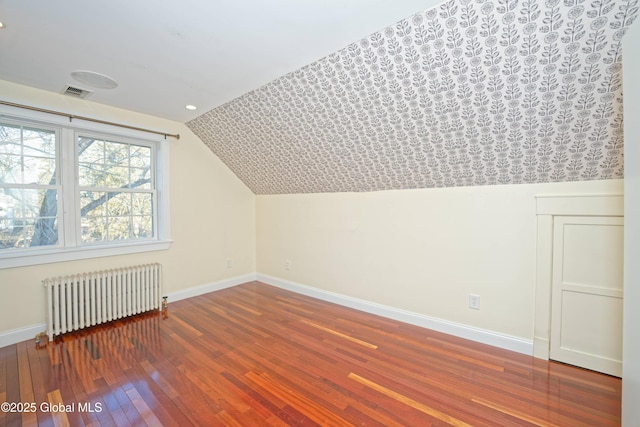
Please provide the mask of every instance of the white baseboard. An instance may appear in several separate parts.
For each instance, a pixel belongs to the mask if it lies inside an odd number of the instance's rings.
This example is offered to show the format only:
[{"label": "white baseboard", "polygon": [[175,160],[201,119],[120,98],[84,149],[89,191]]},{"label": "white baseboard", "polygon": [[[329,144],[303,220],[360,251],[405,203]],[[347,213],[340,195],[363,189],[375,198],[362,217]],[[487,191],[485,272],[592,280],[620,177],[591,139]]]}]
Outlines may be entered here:
[{"label": "white baseboard", "polygon": [[20,342],[28,340],[33,339],[40,333],[46,331],[46,323],[41,323],[17,329],[6,331],[0,333],[0,348],[19,343]]},{"label": "white baseboard", "polygon": [[[359,310],[467,339],[524,354],[533,355],[533,342],[524,339],[464,325],[372,302],[308,286],[268,275],[252,273],[223,280],[183,290],[168,293],[168,302],[177,301],[224,289],[248,282],[257,280],[287,290]],[[8,331],[0,332],[0,348],[34,338],[37,334],[46,330],[46,324],[43,323]]]},{"label": "white baseboard", "polygon": [[207,293],[232,287],[237,285],[256,280],[256,274],[254,273],[231,278],[183,290],[167,293],[168,303],[201,295]]},{"label": "white baseboard", "polygon": [[[180,300],[227,288],[248,282],[256,280],[256,274],[254,273],[227,279],[183,290],[168,293],[168,302]],[[46,323],[43,323],[8,331],[0,332],[0,348],[18,343],[26,340],[33,339],[38,333],[46,331]]]},{"label": "white baseboard", "polygon": [[533,342],[528,340],[491,331],[456,323],[384,305],[327,291],[275,277],[257,273],[257,280],[277,287],[326,301],[411,324],[440,332],[528,355],[533,355]]}]

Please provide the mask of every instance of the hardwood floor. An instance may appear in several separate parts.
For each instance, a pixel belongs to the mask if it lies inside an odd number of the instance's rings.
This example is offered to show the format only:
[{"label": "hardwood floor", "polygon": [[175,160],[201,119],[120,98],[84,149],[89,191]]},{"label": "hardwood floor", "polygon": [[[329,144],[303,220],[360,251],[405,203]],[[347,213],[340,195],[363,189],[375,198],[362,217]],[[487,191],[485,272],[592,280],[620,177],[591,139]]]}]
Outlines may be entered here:
[{"label": "hardwood floor", "polygon": [[254,282],[170,304],[166,315],[154,313],[63,336],[38,349],[32,340],[0,349],[0,402],[10,402],[35,403],[36,412],[0,412],[0,425],[91,426],[161,425],[168,426],[208,425],[241,426],[279,425],[328,426],[364,425],[369,426],[531,426],[612,426],[620,424],[621,386],[620,379],[487,346],[331,304]]}]

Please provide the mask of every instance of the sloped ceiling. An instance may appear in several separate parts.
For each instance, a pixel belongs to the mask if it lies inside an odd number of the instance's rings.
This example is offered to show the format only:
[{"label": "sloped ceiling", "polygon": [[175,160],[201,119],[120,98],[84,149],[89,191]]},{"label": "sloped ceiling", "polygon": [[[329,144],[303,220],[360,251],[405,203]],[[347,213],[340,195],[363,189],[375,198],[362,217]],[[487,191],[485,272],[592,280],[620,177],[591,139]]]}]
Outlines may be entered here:
[{"label": "sloped ceiling", "polygon": [[192,120],[186,125],[257,194],[335,192],[607,179],[623,177],[623,125],[621,71],[621,38],[638,13],[637,0],[489,0],[451,0],[433,9],[412,16]]}]

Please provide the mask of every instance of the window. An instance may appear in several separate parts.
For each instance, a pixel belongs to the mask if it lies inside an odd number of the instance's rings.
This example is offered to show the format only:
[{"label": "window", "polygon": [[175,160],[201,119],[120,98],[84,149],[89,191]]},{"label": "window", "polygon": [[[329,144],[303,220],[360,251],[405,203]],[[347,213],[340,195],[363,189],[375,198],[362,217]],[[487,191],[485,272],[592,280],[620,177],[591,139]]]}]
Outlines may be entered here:
[{"label": "window", "polygon": [[57,207],[59,191],[56,166],[57,140],[56,131],[0,123],[0,250],[58,245],[58,222]]},{"label": "window", "polygon": [[79,136],[77,142],[77,150],[81,229],[81,239],[83,243],[103,242],[123,240],[153,238],[155,234],[153,217],[155,194],[152,163],[152,147],[142,145],[105,140],[93,137]]},{"label": "window", "polygon": [[23,119],[8,119],[0,118],[0,268],[161,249],[168,248],[168,178],[165,172],[167,168],[167,141],[142,139],[138,135],[117,135],[52,123],[29,122]]}]

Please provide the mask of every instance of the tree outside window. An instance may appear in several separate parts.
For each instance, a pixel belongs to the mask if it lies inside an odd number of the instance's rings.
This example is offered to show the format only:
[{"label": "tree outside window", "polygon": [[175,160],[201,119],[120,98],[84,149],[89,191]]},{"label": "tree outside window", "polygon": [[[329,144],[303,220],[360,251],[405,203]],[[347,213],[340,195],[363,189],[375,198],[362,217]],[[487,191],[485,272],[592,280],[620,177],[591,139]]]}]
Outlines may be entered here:
[{"label": "tree outside window", "polygon": [[[25,126],[9,123],[0,123],[0,254],[5,250],[22,250],[35,247],[55,247],[66,241],[66,245],[73,246],[92,245],[111,242],[151,239],[156,237],[156,220],[155,155],[153,146],[86,135],[76,136],[75,147],[66,149],[73,152],[73,165],[64,165],[66,174],[75,170],[74,188],[63,188],[61,182],[72,182],[61,178],[61,147],[58,130]],[[61,218],[61,195],[74,198],[78,211],[70,213],[71,218]],[[79,231],[77,241],[70,242],[62,236],[61,223],[71,226],[75,225]]]},{"label": "tree outside window", "polygon": [[58,241],[58,212],[57,208],[59,189],[56,164],[57,160],[57,143],[56,132],[52,130],[38,129],[15,125],[0,124],[0,249],[56,245]]}]

